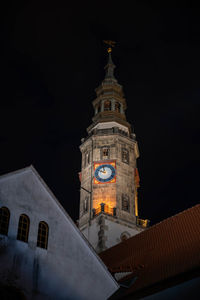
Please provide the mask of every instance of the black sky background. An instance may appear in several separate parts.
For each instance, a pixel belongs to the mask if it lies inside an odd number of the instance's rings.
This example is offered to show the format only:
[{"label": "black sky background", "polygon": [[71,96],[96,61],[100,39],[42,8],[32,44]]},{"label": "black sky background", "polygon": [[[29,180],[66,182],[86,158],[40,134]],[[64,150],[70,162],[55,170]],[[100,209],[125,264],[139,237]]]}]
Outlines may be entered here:
[{"label": "black sky background", "polygon": [[199,189],[200,145],[199,141],[200,65],[200,11],[191,3],[181,2],[181,6],[173,2],[163,2],[159,4],[149,1],[76,1],[49,1],[8,2],[1,10],[0,54],[1,58],[0,140],[0,175],[32,164],[73,219],[78,219],[79,199],[79,183],[78,174],[81,164],[81,158],[79,147],[81,138],[86,136],[86,128],[90,125],[93,114],[92,101],[95,97],[94,90],[104,78],[104,68],[107,56],[102,40],[111,39],[116,41],[117,45],[113,52],[113,60],[117,67],[115,73],[119,83],[123,85],[128,108],[126,113],[128,121],[133,125],[138,141],[140,152],[138,163],[141,182],[139,193],[139,213],[141,217],[150,219],[152,224],[199,203]]}]

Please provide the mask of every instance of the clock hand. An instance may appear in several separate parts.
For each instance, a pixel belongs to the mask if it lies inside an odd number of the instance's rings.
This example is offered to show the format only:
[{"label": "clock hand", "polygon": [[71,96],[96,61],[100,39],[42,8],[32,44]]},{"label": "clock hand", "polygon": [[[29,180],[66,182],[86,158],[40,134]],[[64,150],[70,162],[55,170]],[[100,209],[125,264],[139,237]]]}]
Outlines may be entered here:
[{"label": "clock hand", "polygon": [[100,172],[105,174],[106,172],[105,168],[103,167],[101,171],[100,169]]}]

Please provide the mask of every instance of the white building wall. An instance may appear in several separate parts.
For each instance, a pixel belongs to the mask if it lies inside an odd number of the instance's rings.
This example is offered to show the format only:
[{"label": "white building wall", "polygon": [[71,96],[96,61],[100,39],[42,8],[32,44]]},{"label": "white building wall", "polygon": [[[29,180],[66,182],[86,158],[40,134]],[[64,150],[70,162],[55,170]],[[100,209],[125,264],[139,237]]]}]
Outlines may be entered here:
[{"label": "white building wall", "polygon": [[124,233],[127,237],[128,238],[137,234],[141,232],[135,225],[135,228],[131,228],[125,225],[119,223],[113,222],[107,219],[105,221],[106,231],[105,229],[106,243],[106,248],[109,248],[121,242],[122,241],[121,238]]},{"label": "white building wall", "polygon": [[[105,241],[105,248],[104,250],[109,248],[121,242],[123,237],[121,236],[125,234],[127,238],[131,237],[139,233],[143,230],[135,225],[131,224],[129,226],[129,223],[125,221],[124,222],[118,220],[113,217],[109,217],[103,214],[100,214],[100,215],[94,218],[91,222],[90,226],[85,225],[87,226],[80,228],[80,229],[84,235],[90,242],[93,247],[97,252],[101,252],[103,250],[99,249],[100,235],[99,237],[100,230],[103,230],[103,237]],[[102,218],[104,219],[103,223],[101,218]]]},{"label": "white building wall", "polygon": [[[0,235],[0,282],[3,284],[9,284],[21,289],[28,299],[106,299],[115,292],[118,288],[117,284],[108,272],[106,268],[85,240],[76,226],[49,190],[36,173],[33,168],[28,168],[21,171],[0,177],[0,207],[5,206],[10,210],[10,222],[9,226],[8,237]],[[19,218],[21,214],[26,214],[30,219],[30,227],[28,243],[17,240],[17,231]],[[49,231],[48,250],[37,248],[37,239],[38,225],[40,221],[45,221],[49,226]]]},{"label": "white building wall", "polygon": [[97,249],[98,241],[98,236],[99,228],[98,219],[93,219],[95,220],[91,220],[91,226],[87,226],[84,230],[80,229],[83,234],[86,238],[91,244],[92,246],[95,250]]}]

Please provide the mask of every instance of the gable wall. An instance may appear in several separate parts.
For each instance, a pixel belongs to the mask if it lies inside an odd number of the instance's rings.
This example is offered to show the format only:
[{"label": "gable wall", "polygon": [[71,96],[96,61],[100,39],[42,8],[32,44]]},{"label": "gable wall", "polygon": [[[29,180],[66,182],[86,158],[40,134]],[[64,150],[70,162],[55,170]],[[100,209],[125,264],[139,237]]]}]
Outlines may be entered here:
[{"label": "gable wall", "polygon": [[[116,284],[107,272],[98,259],[88,246],[63,210],[57,205],[56,201],[30,169],[24,173],[14,175],[8,178],[5,177],[0,180],[0,207],[5,206],[9,209],[11,213],[8,237],[0,235],[0,248],[5,250],[0,252],[0,259],[4,262],[0,272],[0,278],[6,282],[11,281],[12,284],[23,289],[26,285],[25,295],[29,296],[35,292],[35,299],[39,299],[41,294],[42,299],[51,295],[55,300],[55,294],[57,299],[103,299],[114,292],[117,288]],[[30,228],[28,244],[21,241],[16,241],[19,216],[24,213],[30,217]],[[38,225],[40,221],[45,221],[49,226],[49,231],[48,250],[37,248],[37,237]]]}]

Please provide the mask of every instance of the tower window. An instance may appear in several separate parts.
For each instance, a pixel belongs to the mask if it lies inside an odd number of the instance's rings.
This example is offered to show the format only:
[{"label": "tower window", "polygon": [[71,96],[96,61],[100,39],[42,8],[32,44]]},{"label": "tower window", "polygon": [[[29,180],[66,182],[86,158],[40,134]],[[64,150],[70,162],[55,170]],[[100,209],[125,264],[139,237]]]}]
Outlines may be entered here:
[{"label": "tower window", "polygon": [[85,154],[84,161],[84,167],[86,167],[89,163],[90,165],[90,152],[86,152]]},{"label": "tower window", "polygon": [[88,211],[88,204],[89,200],[88,197],[85,197],[83,205],[83,213],[89,212]]},{"label": "tower window", "polygon": [[128,164],[129,162],[129,151],[127,149],[123,148],[122,149],[122,161]]},{"label": "tower window", "polygon": [[109,149],[107,148],[103,148],[103,156],[108,156],[109,154]]},{"label": "tower window", "polygon": [[110,151],[109,147],[102,147],[101,150],[101,159],[109,159],[110,155]]},{"label": "tower window", "polygon": [[0,234],[6,235],[8,234],[8,230],[10,217],[10,213],[8,209],[9,208],[3,207],[1,208],[0,209]]},{"label": "tower window", "polygon": [[108,100],[104,102],[104,111],[110,111],[111,109],[111,101]]},{"label": "tower window", "polygon": [[90,162],[90,152],[88,152],[87,159],[87,164],[91,163]]},{"label": "tower window", "polygon": [[84,153],[83,156],[83,167],[86,167],[86,153]]},{"label": "tower window", "polygon": [[129,196],[125,194],[122,194],[122,210],[129,212],[130,210],[130,205]]},{"label": "tower window", "polygon": [[120,112],[120,110],[121,106],[119,102],[116,102],[115,105],[115,111]]},{"label": "tower window", "polygon": [[24,214],[22,214],[19,219],[18,230],[17,239],[25,242],[28,242],[28,238],[30,222],[29,217]]},{"label": "tower window", "polygon": [[98,113],[102,112],[101,111],[101,105],[99,103],[97,110]]},{"label": "tower window", "polygon": [[43,221],[42,220],[39,224],[38,229],[37,246],[38,247],[42,248],[47,249],[48,241],[48,234],[49,228],[47,224]]}]

